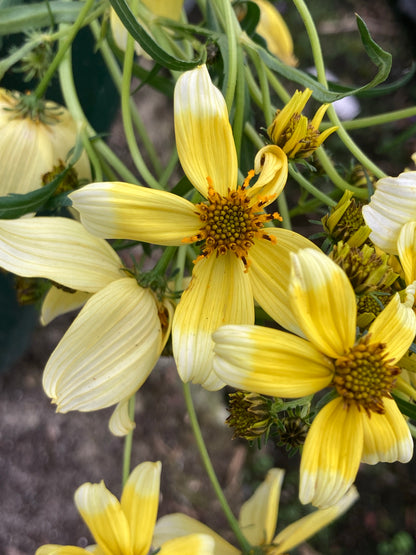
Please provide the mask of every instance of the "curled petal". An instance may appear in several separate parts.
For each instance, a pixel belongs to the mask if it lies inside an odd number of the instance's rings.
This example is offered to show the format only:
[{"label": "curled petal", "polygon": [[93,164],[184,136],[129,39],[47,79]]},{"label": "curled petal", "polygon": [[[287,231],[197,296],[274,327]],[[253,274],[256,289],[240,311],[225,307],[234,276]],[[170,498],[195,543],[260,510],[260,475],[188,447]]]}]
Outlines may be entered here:
[{"label": "curled petal", "polygon": [[399,258],[404,272],[406,284],[409,284],[416,280],[416,220],[405,224],[401,229],[398,236],[397,247]]},{"label": "curled petal", "polygon": [[49,324],[52,320],[58,316],[81,308],[90,297],[92,294],[80,291],[68,292],[53,286],[49,290],[44,299],[42,305],[41,316],[40,320],[43,326]]},{"label": "curled petal", "polygon": [[109,428],[112,434],[116,436],[121,437],[126,435],[136,427],[135,422],[130,419],[129,410],[129,398],[119,402],[116,407],[110,419],[109,424]]},{"label": "curled petal", "polygon": [[286,184],[288,173],[288,162],[287,157],[281,148],[275,145],[267,145],[258,152],[255,159],[254,170],[256,174],[260,174],[256,183],[248,191],[249,196],[268,197],[268,201],[265,206],[271,203],[281,192]]}]

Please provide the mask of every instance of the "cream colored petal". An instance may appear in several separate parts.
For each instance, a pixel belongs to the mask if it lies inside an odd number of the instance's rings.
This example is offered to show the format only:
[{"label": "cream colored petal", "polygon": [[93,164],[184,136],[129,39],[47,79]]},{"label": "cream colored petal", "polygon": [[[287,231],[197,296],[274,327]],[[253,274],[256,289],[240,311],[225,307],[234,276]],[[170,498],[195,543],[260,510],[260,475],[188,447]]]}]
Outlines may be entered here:
[{"label": "cream colored petal", "polygon": [[202,65],[192,70],[183,73],[176,83],[174,97],[174,114],[176,142],[179,157],[183,170],[193,185],[203,196],[207,197],[208,187],[207,177],[211,178],[215,190],[222,195],[226,195],[228,189],[235,190],[237,183],[237,175],[238,167],[236,150],[225,101],[220,91],[213,85],[206,66]]},{"label": "cream colored petal", "polygon": [[398,236],[397,249],[399,257],[404,273],[406,283],[409,284],[416,280],[416,220],[405,224],[401,229]]},{"label": "cream colored petal", "polygon": [[145,462],[140,464],[132,471],[123,489],[121,500],[121,506],[130,526],[131,536],[132,555],[147,555],[151,546],[153,533],[158,510],[161,468],[161,464],[158,460],[157,462]]},{"label": "cream colored petal", "polygon": [[332,380],[333,374],[332,363],[305,340],[289,333],[259,326],[247,326],[230,325],[219,328],[213,335],[215,344],[214,371],[223,382],[236,388],[244,390],[273,396],[293,398],[312,394],[328,386]]},{"label": "cream colored petal", "polygon": [[328,507],[338,502],[346,493],[354,482],[359,466],[363,450],[363,418],[367,416],[353,405],[345,407],[343,398],[336,398],[323,407],[315,418],[308,433],[302,454],[300,470],[299,498],[303,504],[309,503],[322,508]]},{"label": "cream colored petal", "polygon": [[118,403],[110,419],[109,424],[109,428],[112,434],[119,437],[122,437],[126,435],[135,428],[136,425],[135,422],[130,419],[129,412],[129,399],[126,399]]},{"label": "cream colored petal", "polygon": [[178,513],[174,513],[162,517],[157,521],[154,532],[153,545],[156,549],[175,537],[181,537],[193,534],[200,534],[209,535],[214,541],[215,548],[214,551],[215,555],[238,555],[242,552],[230,544],[207,526],[192,518],[184,514]]},{"label": "cream colored petal", "polygon": [[161,555],[218,555],[214,549],[215,545],[213,538],[208,535],[195,534],[189,536],[172,539],[165,543],[158,552]]},{"label": "cream colored petal", "polygon": [[292,256],[292,271],[289,289],[292,304],[292,308],[298,323],[304,334],[314,345],[326,355],[332,358],[336,358],[352,347],[355,341],[356,327],[356,301],[354,291],[344,271],[326,255],[320,251],[305,248]]},{"label": "cream colored petal", "polygon": [[284,474],[284,470],[278,468],[274,468],[269,470],[264,481],[259,486],[251,497],[242,505],[239,516],[239,522],[241,530],[251,545],[259,546],[271,543],[276,527],[278,512],[279,501]]},{"label": "cream colored petal", "polygon": [[95,292],[112,281],[121,277],[121,261],[113,249],[104,240],[96,238],[86,231],[81,224],[68,218],[48,217],[37,217],[0,221],[0,266],[9,271],[25,277],[41,277],[49,279],[70,288],[87,292]]},{"label": "cream colored petal", "polygon": [[155,14],[159,16],[170,18],[175,20],[179,20],[181,13],[183,4],[183,0],[169,0],[168,2],[165,0],[143,0],[143,3]]},{"label": "cream colored petal", "polygon": [[254,169],[256,174],[260,174],[256,182],[251,188],[247,190],[249,196],[262,197],[269,197],[264,206],[270,204],[282,191],[286,183],[288,174],[288,160],[286,155],[280,147],[273,145],[268,145],[259,150],[255,158]]},{"label": "cream colored petal", "polygon": [[129,397],[138,390],[147,378],[160,356],[162,337],[161,327],[155,300],[151,292],[138,286],[133,278],[123,278],[112,283],[91,297],[64,336],[51,356],[46,366],[43,377],[43,385],[46,393],[57,405],[57,410],[64,413],[73,410],[88,411],[101,409],[115,404]]},{"label": "cream colored petal", "polygon": [[102,480],[99,484],[85,483],[76,490],[74,497],[75,503],[78,510],[91,532],[96,542],[107,555],[132,555],[129,525],[126,517],[117,498],[106,488]]},{"label": "cream colored petal", "polygon": [[[397,363],[406,353],[413,341],[416,333],[416,317],[413,308],[413,300],[409,303],[404,303],[400,302],[399,294],[396,294],[384,309],[371,324],[369,330],[371,337],[370,342],[378,342],[386,344],[387,359],[393,364]],[[412,292],[411,298],[414,299],[414,286],[408,286],[407,290]]]},{"label": "cream colored petal", "polygon": [[215,375],[212,368],[213,348],[212,334],[219,326],[229,323],[254,323],[254,304],[250,281],[247,273],[245,273],[242,261],[231,252],[217,257],[213,254],[198,261],[194,268],[190,284],[183,294],[175,312],[172,329],[173,351],[180,377],[185,382],[201,383],[206,389],[213,390],[218,389],[224,385]]},{"label": "cream colored petal", "polygon": [[94,183],[81,188],[69,195],[75,209],[79,212],[82,224],[93,234],[106,238],[114,238],[129,239],[170,246],[181,245],[184,238],[194,236],[201,226],[201,222],[195,211],[194,205],[185,199],[171,193],[126,183],[116,182],[106,182],[104,183]]},{"label": "cream colored petal", "polygon": [[313,248],[320,251],[311,241],[301,235],[289,230],[277,228],[267,228],[267,232],[273,235],[276,239],[276,244],[263,240],[256,240],[254,245],[249,252],[250,265],[248,272],[252,284],[255,300],[273,319],[283,327],[297,334],[303,335],[292,309],[288,292],[291,272],[291,252],[295,253],[304,248]]},{"label": "cream colored petal", "polygon": [[45,545],[37,549],[35,555],[90,555],[90,552],[82,548],[73,546],[65,546],[53,544],[48,544],[50,545]]},{"label": "cream colored petal", "polygon": [[337,503],[325,509],[320,509],[309,514],[286,527],[283,531],[278,534],[274,540],[274,544],[279,545],[275,555],[286,553],[302,543],[345,513],[355,502],[359,496],[354,485]]},{"label": "cream colored petal", "polygon": [[364,446],[362,458],[362,462],[369,464],[376,464],[379,462],[393,462],[398,461],[403,463],[407,463],[411,460],[413,453],[413,440],[405,419],[393,399],[384,398],[383,402],[385,410],[384,414],[371,413],[371,418],[367,417],[363,418],[364,426]]},{"label": "cream colored petal", "polygon": [[90,298],[91,294],[80,291],[70,292],[65,291],[54,286],[52,286],[49,290],[43,301],[40,320],[43,325],[47,325],[56,317],[80,308],[84,305],[86,301]]},{"label": "cream colored petal", "polygon": [[376,184],[376,189],[374,194],[371,198],[369,204],[363,207],[362,211],[366,223],[372,230],[370,237],[374,244],[383,250],[393,254],[397,254],[397,240],[401,229],[404,224],[411,221],[416,220],[416,171],[402,173],[397,177],[386,177],[379,180]]},{"label": "cream colored petal", "polygon": [[6,122],[2,127],[0,124],[0,150],[1,154],[0,173],[0,197],[12,193],[24,194],[41,187],[43,175],[53,168],[53,148],[45,125],[39,122],[34,122],[30,118],[16,119]]}]

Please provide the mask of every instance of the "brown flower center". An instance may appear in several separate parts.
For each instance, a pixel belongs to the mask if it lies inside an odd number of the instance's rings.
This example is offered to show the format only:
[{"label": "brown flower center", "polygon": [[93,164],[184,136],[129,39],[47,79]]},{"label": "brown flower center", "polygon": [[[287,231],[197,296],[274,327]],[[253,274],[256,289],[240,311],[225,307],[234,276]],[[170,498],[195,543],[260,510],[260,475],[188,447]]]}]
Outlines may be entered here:
[{"label": "brown flower center", "polygon": [[196,258],[206,257],[215,252],[217,256],[231,251],[243,261],[244,265],[248,267],[249,263],[247,259],[249,249],[253,246],[255,238],[265,239],[274,243],[276,242],[275,237],[263,230],[265,222],[281,218],[278,213],[269,214],[265,213],[263,208],[271,199],[267,197],[262,197],[253,202],[253,198],[247,195],[246,188],[254,173],[249,171],[249,175],[242,186],[233,191],[229,190],[227,196],[222,196],[215,191],[211,179],[208,177],[208,202],[203,202],[196,205],[196,212],[203,224],[197,234],[183,241],[187,242],[204,241],[201,257]]},{"label": "brown flower center", "polygon": [[335,376],[332,383],[348,405],[355,403],[359,408],[363,408],[367,413],[374,412],[381,414],[385,412],[383,401],[383,397],[390,397],[390,393],[395,383],[396,377],[400,372],[399,367],[391,365],[386,358],[385,343],[370,343],[371,338],[369,333],[363,337],[346,354],[335,361]]}]

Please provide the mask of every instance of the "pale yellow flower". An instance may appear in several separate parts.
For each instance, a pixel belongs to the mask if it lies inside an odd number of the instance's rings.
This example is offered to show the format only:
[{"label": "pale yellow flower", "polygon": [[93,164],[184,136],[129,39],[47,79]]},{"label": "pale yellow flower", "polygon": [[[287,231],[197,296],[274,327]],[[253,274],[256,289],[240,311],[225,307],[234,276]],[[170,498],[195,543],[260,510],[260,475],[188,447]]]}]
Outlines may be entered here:
[{"label": "pale yellow flower", "polygon": [[[271,555],[279,555],[287,552],[303,542],[344,513],[359,498],[355,488],[351,488],[349,492],[338,502],[329,508],[315,511],[288,526],[275,536],[281,490],[284,473],[282,469],[274,468],[268,471],[265,479],[250,498],[242,505],[239,516],[239,522],[240,528],[246,539],[254,547],[262,548],[261,552]],[[215,543],[214,555],[240,555],[241,551],[226,541],[207,526],[184,514],[177,513],[166,515],[157,521],[154,533],[154,544],[156,548],[168,540],[194,533],[211,535]]]},{"label": "pale yellow flower", "polygon": [[[61,292],[54,287],[51,296],[46,298],[45,320],[86,303],[48,360],[43,375],[43,386],[46,393],[56,405],[59,412],[96,410],[118,404],[110,423],[111,432],[123,436],[133,425],[127,416],[127,401],[142,385],[157,362],[169,334],[169,327],[163,327],[160,316],[162,312],[172,313],[169,303],[159,303],[151,290],[140,287],[135,279],[124,271],[122,261],[106,241],[91,235],[78,222],[65,218],[51,218],[38,217],[0,221],[0,267],[21,276],[45,278],[74,292]],[[166,314],[162,314],[162,320],[166,321]]]},{"label": "pale yellow flower", "polygon": [[292,256],[293,262],[290,289],[293,310],[305,338],[259,326],[224,326],[214,333],[215,349],[214,370],[224,382],[240,389],[285,398],[294,398],[310,395],[330,386],[334,389],[335,397],[318,412],[308,433],[302,455],[300,473],[300,500],[321,507],[329,506],[338,501],[354,482],[360,462],[375,464],[379,462],[407,462],[412,458],[413,442],[406,421],[390,394],[400,370],[396,365],[412,344],[416,331],[416,317],[413,308],[416,282],[408,286],[403,303],[398,293],[371,324],[367,334],[356,339],[356,299],[351,284],[342,269],[321,252],[305,249]]},{"label": "pale yellow flower", "polygon": [[106,238],[125,238],[157,244],[177,246],[202,241],[202,254],[197,258],[190,283],[183,294],[175,312],[172,330],[173,351],[182,381],[200,383],[208,389],[219,389],[223,384],[212,371],[212,332],[224,323],[254,323],[254,300],[286,328],[297,327],[288,303],[287,288],[289,281],[290,253],[314,244],[294,232],[263,225],[274,216],[265,213],[263,208],[274,200],[284,187],[287,176],[287,157],[277,146],[267,146],[256,155],[255,168],[260,177],[251,188],[247,179],[242,187],[237,184],[238,167],[236,150],[225,102],[221,93],[212,83],[206,67],[201,66],[182,75],[175,86],[174,113],[177,148],[182,167],[190,181],[203,197],[203,202],[196,204],[171,193],[124,183],[94,183],[80,189],[70,195],[74,208],[79,211],[81,220],[90,232]]},{"label": "pale yellow flower", "polygon": [[[50,101],[46,101],[40,113],[34,113],[17,111],[21,94],[0,88],[0,197],[12,193],[25,194],[42,186],[42,177],[61,161],[65,161],[71,149],[75,146],[77,131],[76,123],[66,109]],[[91,172],[87,156],[84,152],[80,159],[74,166],[79,178],[91,179]]]},{"label": "pale yellow flower", "polygon": [[[75,493],[75,503],[78,510],[96,541],[96,545],[90,546],[86,549],[74,546],[44,545],[37,550],[35,555],[105,555],[147,555],[152,545],[152,538],[158,510],[160,484],[161,462],[144,462],[136,467],[130,475],[124,487],[120,501],[105,487],[104,482],[97,484],[85,483],[79,487]],[[214,541],[209,535],[196,533],[179,538],[166,541],[160,546],[159,555],[214,555]]]}]

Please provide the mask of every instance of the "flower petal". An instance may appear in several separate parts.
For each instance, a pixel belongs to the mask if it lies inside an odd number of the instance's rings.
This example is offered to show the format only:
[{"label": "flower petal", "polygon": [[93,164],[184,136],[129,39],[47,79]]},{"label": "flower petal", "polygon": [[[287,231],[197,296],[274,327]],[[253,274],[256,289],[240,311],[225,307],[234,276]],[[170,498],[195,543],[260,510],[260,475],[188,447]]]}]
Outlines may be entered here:
[{"label": "flower petal", "polygon": [[237,185],[237,173],[238,167],[236,150],[225,101],[220,91],[213,85],[205,64],[194,69],[183,73],[176,83],[174,95],[174,115],[176,142],[179,157],[183,170],[193,185],[204,197],[208,197],[208,186],[207,177],[211,178],[215,191],[221,195],[226,195],[228,190],[235,190]]},{"label": "flower petal", "polygon": [[111,238],[129,239],[163,245],[177,246],[182,244],[182,239],[196,234],[201,226],[201,221],[195,212],[194,205],[185,199],[168,192],[155,190],[137,185],[118,182],[106,182],[104,183],[94,183],[77,190],[69,195],[75,209],[79,212],[82,224],[92,233],[100,237]]},{"label": "flower petal", "polygon": [[43,385],[46,393],[57,405],[57,410],[64,413],[73,410],[88,411],[100,409],[117,403],[129,397],[139,389],[150,373],[159,358],[161,350],[161,327],[155,300],[151,292],[138,286],[133,278],[123,278],[112,283],[96,294],[87,302],[52,354],[46,366],[43,377]]},{"label": "flower petal", "polygon": [[9,271],[25,277],[41,277],[49,279],[70,288],[87,292],[95,292],[123,275],[121,269],[122,263],[117,255],[107,242],[88,233],[79,222],[67,218],[53,217],[37,217],[0,221],[0,266]]},{"label": "flower petal", "polygon": [[136,425],[135,422],[130,419],[129,410],[129,399],[126,399],[119,402],[116,407],[110,419],[109,424],[109,428],[112,434],[116,436],[121,437],[126,435],[135,428]]},{"label": "flower petal", "polygon": [[316,506],[324,508],[337,503],[353,484],[358,470],[363,450],[363,420],[367,416],[353,405],[346,407],[342,398],[336,398],[321,409],[312,424],[307,436],[302,455],[300,470],[300,487],[299,496],[302,503],[311,503]]},{"label": "flower petal", "polygon": [[73,546],[66,546],[53,544],[49,544],[41,547],[37,549],[35,555],[91,555],[90,552],[82,548]]},{"label": "flower petal", "polygon": [[153,533],[158,511],[160,484],[161,464],[158,460],[158,462],[145,462],[138,465],[131,473],[123,489],[121,500],[121,506],[130,526],[132,555],[147,555],[151,546]]},{"label": "flower petal", "polygon": [[184,514],[178,513],[165,515],[158,520],[155,527],[153,542],[153,546],[157,548],[163,545],[169,540],[177,537],[181,537],[193,534],[200,534],[209,535],[214,541],[215,546],[214,555],[239,555],[240,551],[230,544],[219,535],[207,526],[192,518]]},{"label": "flower petal", "polygon": [[328,525],[337,518],[346,512],[355,502],[359,496],[354,485],[337,503],[325,509],[320,509],[311,513],[291,524],[279,533],[273,541],[273,544],[277,544],[278,548],[275,555],[288,552],[303,542]]},{"label": "flower petal", "polygon": [[255,392],[273,396],[293,398],[300,397],[315,393],[329,385],[333,376],[333,367],[330,361],[320,353],[306,340],[282,331],[258,326],[227,325],[220,328],[213,334],[215,345],[214,370],[218,377],[227,384],[246,391]]},{"label": "flower petal", "polygon": [[215,546],[213,538],[208,535],[196,534],[185,536],[186,537],[175,538],[164,543],[158,553],[162,555],[218,555],[217,551],[214,550]]},{"label": "flower petal", "polygon": [[320,351],[332,358],[337,358],[354,345],[356,330],[356,301],[354,291],[344,271],[323,253],[317,250],[305,249],[292,256],[292,270],[290,288],[290,293],[293,311],[304,334]]},{"label": "flower petal", "polygon": [[397,177],[386,177],[379,180],[376,184],[375,194],[371,197],[369,204],[363,207],[362,211],[366,223],[372,230],[370,237],[374,244],[388,253],[397,254],[397,240],[402,226],[407,223],[416,219],[416,171],[402,173]]},{"label": "flower petal", "polygon": [[118,500],[105,486],[103,480],[99,484],[85,483],[78,488],[75,493],[74,498],[76,506],[91,532],[95,540],[107,555],[133,555],[131,547],[129,524]]},{"label": "flower petal", "polygon": [[387,356],[391,364],[395,364],[404,356],[414,340],[416,332],[416,316],[413,309],[413,305],[415,289],[411,284],[406,290],[411,299],[401,303],[399,294],[396,294],[385,308],[383,309],[372,323],[369,329],[369,334],[371,334],[371,342],[378,342],[386,344],[386,348]]},{"label": "flower petal", "polygon": [[411,460],[413,453],[413,440],[405,419],[393,399],[383,398],[385,413],[383,414],[372,413],[370,418],[367,417],[363,419],[364,425],[364,446],[362,458],[362,462],[369,464],[375,464],[379,462],[393,462],[398,461],[403,463],[407,463]]},{"label": "flower petal", "polygon": [[173,351],[180,377],[185,382],[201,383],[208,390],[218,389],[224,385],[215,375],[212,368],[213,350],[212,334],[219,326],[229,323],[254,323],[254,304],[250,281],[248,275],[244,270],[242,261],[232,253],[219,256],[212,255],[198,261],[194,268],[191,282],[183,294],[175,313],[172,328]]},{"label": "flower petal", "polygon": [[258,152],[255,158],[254,169],[256,174],[260,174],[255,184],[246,191],[250,197],[254,196],[269,197],[268,201],[263,205],[266,206],[272,202],[282,191],[286,183],[288,174],[288,162],[287,157],[281,148],[275,145],[267,145]]},{"label": "flower petal", "polygon": [[256,240],[249,252],[250,265],[248,271],[255,299],[260,306],[278,323],[285,328],[299,335],[303,335],[292,309],[288,292],[290,281],[291,259],[291,252],[295,253],[304,248],[313,248],[320,251],[313,243],[301,235],[289,230],[278,228],[267,228],[267,233],[276,237],[276,244],[265,240]]},{"label": "flower petal", "polygon": [[284,470],[278,468],[274,468],[269,470],[264,481],[260,485],[249,499],[242,505],[239,516],[239,522],[241,530],[251,545],[259,546],[271,543],[276,527],[279,501],[284,474]]},{"label": "flower petal", "polygon": [[416,280],[416,221],[412,221],[407,223],[402,227],[398,236],[397,247],[399,258],[404,272],[406,284],[409,284]]},{"label": "flower petal", "polygon": [[49,290],[44,299],[42,305],[41,316],[40,320],[43,326],[49,324],[52,320],[58,316],[69,312],[81,308],[92,294],[81,291],[68,292],[53,286]]}]

